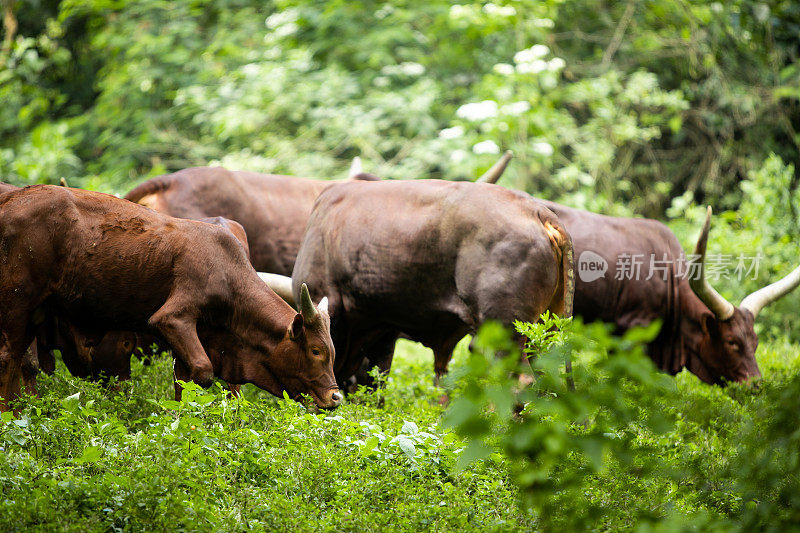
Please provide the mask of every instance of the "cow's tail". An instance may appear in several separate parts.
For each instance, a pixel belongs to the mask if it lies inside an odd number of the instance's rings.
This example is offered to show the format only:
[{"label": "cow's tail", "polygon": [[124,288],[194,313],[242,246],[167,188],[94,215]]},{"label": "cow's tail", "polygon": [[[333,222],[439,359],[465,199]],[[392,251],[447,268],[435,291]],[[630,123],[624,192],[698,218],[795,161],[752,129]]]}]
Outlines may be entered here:
[{"label": "cow's tail", "polygon": [[549,239],[555,256],[560,265],[560,277],[558,286],[551,305],[551,311],[556,313],[563,317],[571,317],[573,313],[574,290],[575,286],[574,277],[574,257],[572,240],[562,224],[553,215],[553,219],[543,220],[544,227]]},{"label": "cow's tail", "polygon": [[[572,239],[554,214],[551,220],[543,220],[544,226],[549,238],[555,255],[560,261],[561,273],[559,286],[551,303],[550,311],[555,313],[564,318],[572,317],[573,311],[574,290],[575,286],[574,277],[574,257]],[[565,378],[568,390],[575,391],[575,383],[572,371],[571,354],[567,349],[564,354],[565,360]]]},{"label": "cow's tail", "polygon": [[147,197],[162,191],[168,188],[171,182],[170,176],[159,176],[146,181],[136,187],[126,194],[124,198],[130,201],[147,205],[146,197]]}]

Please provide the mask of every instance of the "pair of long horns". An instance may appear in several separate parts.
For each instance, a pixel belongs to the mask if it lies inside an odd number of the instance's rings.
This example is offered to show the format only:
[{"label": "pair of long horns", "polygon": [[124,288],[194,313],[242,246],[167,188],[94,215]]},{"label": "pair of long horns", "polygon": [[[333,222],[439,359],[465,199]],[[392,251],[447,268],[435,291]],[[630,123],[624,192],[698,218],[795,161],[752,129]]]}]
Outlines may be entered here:
[{"label": "pair of long horns", "polygon": [[[279,296],[287,302],[291,307],[296,307],[296,302],[294,298],[292,287],[292,280],[290,277],[269,273],[258,272],[259,277]],[[324,296],[315,308],[307,286],[304,282],[301,286],[300,303],[300,312],[307,320],[311,320],[315,319],[318,311],[328,312],[328,298]]]},{"label": "pair of long horns", "polygon": [[[512,151],[507,150],[495,164],[491,167],[481,176],[474,182],[478,183],[496,183],[503,173],[513,156]],[[350,168],[349,175],[350,179],[353,179],[360,174],[363,174],[363,166],[360,158],[358,156],[354,158]]]},{"label": "pair of long horns", "polygon": [[[702,231],[695,248],[695,256],[693,260],[698,266],[694,276],[689,281],[691,288],[701,300],[715,315],[720,320],[728,320],[734,313],[735,309],[733,305],[715,291],[705,277],[705,257],[712,213],[710,205],[707,209],[707,216]],[[739,307],[750,311],[755,317],[763,307],[779,299],[800,285],[800,265],[784,278],[752,293],[743,299]]]}]

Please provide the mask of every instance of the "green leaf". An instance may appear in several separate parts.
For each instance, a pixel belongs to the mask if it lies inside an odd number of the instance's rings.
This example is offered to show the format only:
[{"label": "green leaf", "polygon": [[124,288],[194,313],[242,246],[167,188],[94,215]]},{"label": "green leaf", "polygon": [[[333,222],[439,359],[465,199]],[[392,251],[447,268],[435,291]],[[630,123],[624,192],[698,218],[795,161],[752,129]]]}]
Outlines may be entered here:
[{"label": "green leaf", "polygon": [[85,463],[93,463],[100,459],[103,453],[103,451],[100,447],[96,446],[89,446],[83,450],[83,452],[80,457],[76,459],[76,463],[84,464]]}]

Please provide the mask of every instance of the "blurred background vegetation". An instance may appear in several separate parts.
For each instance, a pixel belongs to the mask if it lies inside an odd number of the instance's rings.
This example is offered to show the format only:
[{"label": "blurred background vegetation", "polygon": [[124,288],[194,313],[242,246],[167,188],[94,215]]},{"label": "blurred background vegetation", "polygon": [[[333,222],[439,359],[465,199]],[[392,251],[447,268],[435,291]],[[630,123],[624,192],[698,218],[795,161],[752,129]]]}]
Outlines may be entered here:
[{"label": "blurred background vegetation", "polygon": [[[517,156],[500,183],[576,207],[610,214],[651,216],[668,221],[688,249],[701,224],[702,204],[711,204],[718,215],[712,234],[711,253],[763,255],[756,280],[717,280],[722,295],[734,300],[788,272],[800,256],[800,197],[797,168],[800,118],[800,4],[789,1],[632,1],[565,0],[457,3],[437,0],[373,1],[247,0],[2,0],[4,19],[0,71],[0,179],[19,185],[67,179],[72,185],[122,194],[147,177],[199,165],[220,164],[230,168],[332,179],[343,177],[354,155],[363,157],[366,170],[388,178],[475,179],[507,148]],[[800,296],[792,295],[770,309],[759,327],[785,331]]]}]

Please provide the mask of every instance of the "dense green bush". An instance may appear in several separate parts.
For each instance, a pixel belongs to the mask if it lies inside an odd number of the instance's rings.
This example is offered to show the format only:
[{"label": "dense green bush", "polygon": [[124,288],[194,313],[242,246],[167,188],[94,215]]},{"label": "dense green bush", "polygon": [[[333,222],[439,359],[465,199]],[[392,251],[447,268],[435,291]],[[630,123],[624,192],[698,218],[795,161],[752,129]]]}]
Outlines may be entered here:
[{"label": "dense green bush", "polygon": [[[518,324],[518,330],[529,338],[530,366],[520,366],[520,355],[506,330],[496,325],[485,325],[472,344],[477,348],[469,355],[455,388],[456,397],[445,416],[444,423],[468,439],[461,465],[498,452],[508,456],[509,471],[522,490],[523,503],[536,511],[537,526],[547,530],[566,530],[627,527],[672,529],[787,530],[797,526],[797,490],[800,479],[796,402],[790,399],[800,394],[796,352],[789,364],[783,359],[777,368],[766,365],[764,383],[758,388],[730,384],[726,389],[703,386],[685,372],[676,380],[658,372],[643,352],[643,345],[657,334],[657,324],[645,330],[632,330],[620,338],[610,335],[607,326],[574,324],[546,319],[540,324]],[[533,373],[534,383],[530,388],[520,388],[514,372]],[[572,356],[574,388],[570,386],[564,371],[565,354]],[[563,327],[567,335],[553,335],[553,329]],[[496,361],[497,352],[508,354]]]},{"label": "dense green bush", "polygon": [[190,2],[73,0],[8,1],[20,24],[10,49],[1,52],[3,109],[0,113],[1,171],[12,182],[56,181],[60,173],[80,184],[122,192],[136,180],[152,174],[215,161],[239,167],[327,177],[341,176],[353,155],[362,155],[372,170],[388,177],[442,176],[471,179],[490,164],[497,150],[512,148],[518,157],[505,182],[535,193],[593,209],[661,216],[673,200],[688,191],[694,199],[727,209],[738,207],[742,194],[738,185],[773,152],[788,162],[798,158],[796,124],[800,89],[795,32],[800,23],[800,10],[790,2],[778,1],[605,3],[593,0],[476,2],[311,2],[307,0],[194,0]]}]

